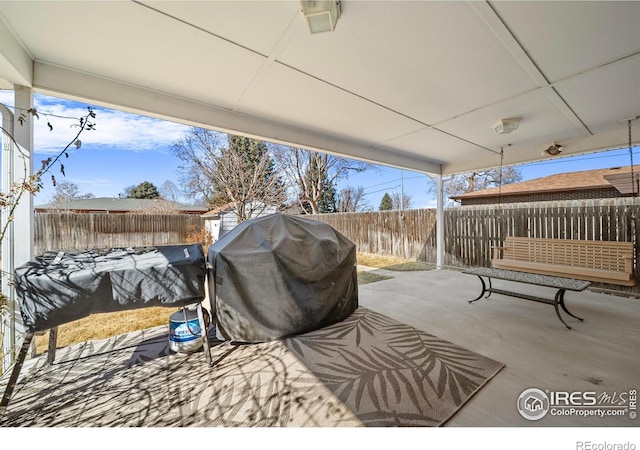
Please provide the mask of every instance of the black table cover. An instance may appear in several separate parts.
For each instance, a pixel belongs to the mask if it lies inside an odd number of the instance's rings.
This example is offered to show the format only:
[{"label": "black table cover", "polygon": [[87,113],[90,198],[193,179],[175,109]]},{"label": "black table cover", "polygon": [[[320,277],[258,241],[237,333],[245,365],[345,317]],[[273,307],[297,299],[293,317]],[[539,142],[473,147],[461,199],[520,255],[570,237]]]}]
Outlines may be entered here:
[{"label": "black table cover", "polygon": [[27,331],[42,331],[97,313],[114,312],[155,306],[178,307],[201,302],[205,297],[205,258],[202,246],[198,244],[190,245],[181,245],[93,250],[78,252],[47,252],[15,269],[15,287],[22,318]]}]

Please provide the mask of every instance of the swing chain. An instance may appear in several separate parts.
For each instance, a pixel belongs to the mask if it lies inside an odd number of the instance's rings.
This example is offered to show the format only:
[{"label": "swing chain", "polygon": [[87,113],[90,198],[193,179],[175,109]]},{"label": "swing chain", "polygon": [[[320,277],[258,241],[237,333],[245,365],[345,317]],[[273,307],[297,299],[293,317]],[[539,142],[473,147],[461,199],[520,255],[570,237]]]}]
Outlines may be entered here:
[{"label": "swing chain", "polygon": [[500,156],[500,163],[499,182],[499,205],[500,203],[500,199],[502,183],[503,169],[503,163],[504,151],[503,147],[501,147]]},{"label": "swing chain", "polygon": [[500,152],[500,168],[499,172],[498,193],[498,214],[497,218],[498,226],[498,245],[502,245],[501,241],[503,240],[502,231],[502,216],[501,193],[503,172],[504,148],[505,147],[501,147]]},{"label": "swing chain", "polygon": [[636,181],[634,175],[633,150],[632,152],[632,133],[631,120],[628,120],[628,138],[629,150],[631,170],[632,193],[632,197],[636,197]]}]

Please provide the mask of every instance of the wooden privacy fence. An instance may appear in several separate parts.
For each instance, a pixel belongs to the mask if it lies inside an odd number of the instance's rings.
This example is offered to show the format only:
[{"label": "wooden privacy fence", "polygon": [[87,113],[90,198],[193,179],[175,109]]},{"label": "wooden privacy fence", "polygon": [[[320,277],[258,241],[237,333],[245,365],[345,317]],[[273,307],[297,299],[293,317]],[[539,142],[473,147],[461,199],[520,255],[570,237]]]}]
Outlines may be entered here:
[{"label": "wooden privacy fence", "polygon": [[[635,220],[640,214],[640,202],[638,198],[618,198],[612,199],[475,206],[445,209],[444,216],[445,253],[444,264],[452,267],[490,266],[492,246],[501,244],[504,237],[510,236],[632,242],[638,256],[638,228]],[[37,213],[35,217],[35,252],[60,249],[75,250],[124,246],[168,245],[186,242],[189,234],[204,227],[204,220],[198,215],[127,215],[53,213]],[[433,208],[412,210],[310,215],[304,217],[328,223],[355,243],[359,252],[370,253],[436,263],[436,212]],[[640,292],[640,272],[634,259],[634,275],[638,283],[634,288],[619,288]]]},{"label": "wooden privacy fence", "polygon": [[328,214],[306,215],[302,217],[320,221],[327,223],[340,232],[356,244],[358,252],[398,257],[412,260],[435,261],[435,245],[430,245],[431,240],[435,243],[436,210],[431,209],[414,209],[410,210]]},{"label": "wooden privacy fence", "polygon": [[551,202],[538,202],[526,204],[511,204],[496,206],[453,208],[445,211],[445,264],[462,267],[471,266],[489,266],[491,258],[491,247],[502,243],[506,236],[520,237],[629,242],[637,242],[636,218],[640,210],[638,199],[626,198],[604,200]]},{"label": "wooden privacy fence", "polygon": [[[640,198],[617,198],[613,199],[585,200],[473,206],[446,209],[444,213],[444,226],[445,246],[444,265],[456,267],[491,266],[491,246],[500,245],[506,236],[633,242],[638,256],[638,230],[636,220],[640,215]],[[307,217],[328,223],[354,242],[360,252],[370,253],[436,263],[436,212],[432,209],[416,210],[312,215]],[[635,287],[605,286],[614,290],[640,292],[640,273],[638,265],[634,260],[634,276],[638,282]]]},{"label": "wooden privacy fence", "polygon": [[161,214],[155,215],[133,214],[97,214],[57,213],[35,213],[35,255],[50,250],[83,250],[89,248],[135,247],[140,246],[167,245],[185,243],[191,233],[204,227],[203,219],[199,215],[185,214],[167,215]]}]

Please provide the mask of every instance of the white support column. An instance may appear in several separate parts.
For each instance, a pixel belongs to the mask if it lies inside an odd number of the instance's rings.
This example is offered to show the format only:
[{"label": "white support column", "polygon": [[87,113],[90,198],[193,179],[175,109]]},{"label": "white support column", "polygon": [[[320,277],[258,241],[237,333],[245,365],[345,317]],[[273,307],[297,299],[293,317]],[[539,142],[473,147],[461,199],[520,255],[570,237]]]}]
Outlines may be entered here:
[{"label": "white support column", "polygon": [[438,270],[443,268],[444,263],[445,248],[444,229],[444,200],[443,177],[441,173],[436,176],[436,184],[437,188],[436,193],[436,267]]},{"label": "white support column", "polygon": [[[14,163],[15,172],[18,179],[22,178],[21,172],[26,164],[28,175],[33,174],[33,143],[34,139],[33,124],[33,116],[25,111],[33,107],[34,98],[32,89],[24,86],[15,86],[15,101],[16,109],[14,129],[14,137],[22,150],[21,154],[15,154]],[[15,262],[16,266],[26,263],[33,257],[34,245],[34,218],[33,195],[26,193],[21,199],[15,214],[15,228],[20,231],[15,237]],[[19,112],[25,112],[25,119],[22,124],[18,123]]]},{"label": "white support column", "polygon": [[[13,220],[2,243],[2,291],[9,299],[7,310],[3,317],[3,356],[2,366],[3,372],[12,365],[19,349],[18,343],[24,331],[13,287],[8,282],[14,268],[26,262],[32,258],[34,237],[33,224],[34,219],[33,198],[32,193],[26,192],[22,195],[13,215]],[[12,116],[13,122],[11,130],[4,118],[11,115],[3,111],[3,127],[13,133],[13,137],[19,146],[9,145],[5,146],[6,140],[3,139],[2,158],[2,186],[3,192],[8,192],[15,181],[21,182],[25,175],[25,168],[27,177],[33,173],[33,118],[27,111],[33,107],[33,93],[30,88],[22,86],[15,86],[15,112]],[[3,214],[2,223],[10,218]]]},{"label": "white support column", "polygon": [[[12,353],[10,350],[14,348],[11,330],[12,328],[12,307],[15,303],[14,291],[11,287],[9,274],[13,271],[13,256],[14,252],[13,225],[12,221],[7,224],[8,216],[8,212],[3,209],[0,219],[0,225],[4,230],[6,224],[6,230],[2,242],[2,252],[1,267],[2,273],[1,284],[2,294],[7,298],[8,308],[5,315],[3,310],[1,318],[0,331],[3,336],[2,346],[3,352],[1,371],[5,372],[11,364],[12,360]],[[1,140],[2,144],[2,192],[9,195],[13,181],[13,144],[9,137],[3,131]],[[5,106],[0,104],[0,113],[2,120],[2,128],[13,137],[14,113]]]}]

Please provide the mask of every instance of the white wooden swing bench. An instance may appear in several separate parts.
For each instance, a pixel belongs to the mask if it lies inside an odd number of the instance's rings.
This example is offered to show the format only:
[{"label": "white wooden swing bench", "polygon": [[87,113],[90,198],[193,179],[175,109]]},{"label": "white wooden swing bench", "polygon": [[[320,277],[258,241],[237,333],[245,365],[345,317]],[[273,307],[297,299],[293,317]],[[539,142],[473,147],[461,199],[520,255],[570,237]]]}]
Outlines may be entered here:
[{"label": "white wooden swing bench", "polygon": [[[471,268],[463,272],[478,276],[482,284],[482,291],[478,297],[468,303],[476,302],[487,293],[486,298],[495,293],[553,305],[559,319],[567,328],[571,328],[560,316],[559,307],[569,315],[581,321],[583,319],[571,313],[565,305],[564,296],[566,291],[581,291],[589,287],[592,281],[627,286],[635,285],[633,277],[633,244],[629,242],[615,242],[515,237],[506,237],[503,247],[495,247],[492,262],[492,268]],[[501,289],[494,288],[491,283],[491,278],[536,285],[557,289],[554,299]],[[488,286],[483,279],[487,278]]]},{"label": "white wooden swing bench", "polygon": [[633,243],[629,242],[601,241],[515,237],[506,237],[503,247],[494,247],[492,267],[582,280],[628,286],[632,286],[636,283],[633,278]]}]

